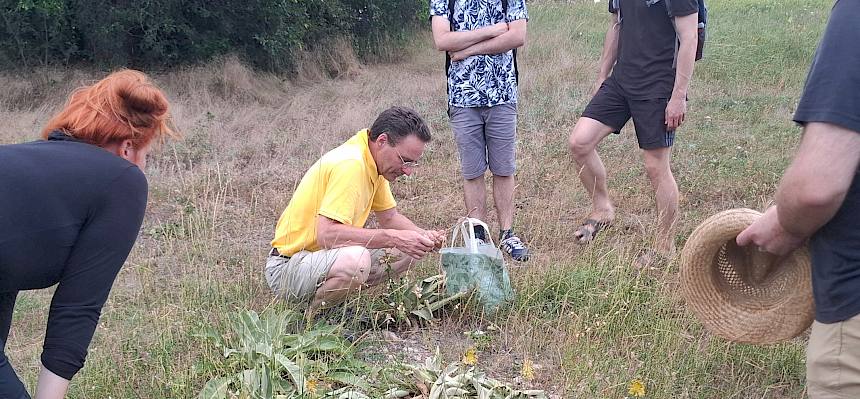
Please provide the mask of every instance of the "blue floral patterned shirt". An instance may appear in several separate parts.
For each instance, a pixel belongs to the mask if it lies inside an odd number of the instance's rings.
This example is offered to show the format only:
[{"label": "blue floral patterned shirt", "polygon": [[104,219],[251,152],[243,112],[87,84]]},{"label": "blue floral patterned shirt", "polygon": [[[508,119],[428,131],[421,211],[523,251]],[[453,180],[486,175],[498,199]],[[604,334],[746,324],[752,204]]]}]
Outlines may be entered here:
[{"label": "blue floral patterned shirt", "polygon": [[[448,74],[448,101],[450,105],[460,107],[487,107],[502,104],[517,104],[517,85],[513,59],[513,52],[509,51],[493,55],[478,55],[469,57],[461,61],[452,62]],[[456,0],[454,3],[452,31],[474,30],[504,21],[508,22],[528,18],[525,0],[508,0],[507,15],[503,15],[502,0]],[[448,0],[430,0],[430,15],[449,18]]]}]

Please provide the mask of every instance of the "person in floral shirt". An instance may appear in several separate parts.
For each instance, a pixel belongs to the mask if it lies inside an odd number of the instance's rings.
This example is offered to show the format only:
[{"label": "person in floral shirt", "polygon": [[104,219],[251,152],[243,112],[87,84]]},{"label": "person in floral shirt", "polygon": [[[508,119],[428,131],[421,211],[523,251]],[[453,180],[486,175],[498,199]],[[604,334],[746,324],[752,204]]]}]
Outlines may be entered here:
[{"label": "person in floral shirt", "polygon": [[[471,216],[483,220],[487,219],[486,190],[484,176],[488,167],[493,176],[493,197],[500,229],[500,247],[516,261],[527,261],[529,250],[513,231],[517,108],[518,96],[516,49],[525,43],[528,15],[525,0],[430,0],[430,10],[433,39],[437,50],[446,52],[450,60],[447,66],[448,110],[452,131],[458,146],[464,183],[465,205]],[[475,232],[477,237],[484,240],[489,233],[478,227]]]}]

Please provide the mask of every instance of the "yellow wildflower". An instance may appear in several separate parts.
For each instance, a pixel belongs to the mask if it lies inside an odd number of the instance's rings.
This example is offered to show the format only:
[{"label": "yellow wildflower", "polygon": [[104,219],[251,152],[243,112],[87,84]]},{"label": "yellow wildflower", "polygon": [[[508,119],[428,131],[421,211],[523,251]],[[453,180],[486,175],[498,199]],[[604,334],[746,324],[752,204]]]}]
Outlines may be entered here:
[{"label": "yellow wildflower", "polygon": [[535,375],[533,364],[531,360],[526,359],[523,363],[521,374],[527,381],[530,381],[534,379]]},{"label": "yellow wildflower", "polygon": [[477,351],[475,347],[470,347],[464,354],[461,362],[467,365],[473,365],[477,364]]},{"label": "yellow wildflower", "polygon": [[305,390],[310,393],[315,394],[317,391],[318,381],[314,379],[310,379],[305,381]]},{"label": "yellow wildflower", "polygon": [[628,389],[629,394],[635,397],[642,397],[646,395],[645,386],[641,380],[635,379],[630,382]]}]

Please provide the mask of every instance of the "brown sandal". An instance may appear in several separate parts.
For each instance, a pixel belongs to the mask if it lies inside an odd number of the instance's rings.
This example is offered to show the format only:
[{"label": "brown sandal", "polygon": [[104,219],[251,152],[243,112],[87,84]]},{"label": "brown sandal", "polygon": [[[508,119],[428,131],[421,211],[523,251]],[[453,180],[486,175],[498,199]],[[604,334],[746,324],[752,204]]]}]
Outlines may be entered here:
[{"label": "brown sandal", "polygon": [[611,221],[600,221],[589,218],[574,231],[574,236],[578,244],[588,244],[594,240],[599,232],[611,225]]}]

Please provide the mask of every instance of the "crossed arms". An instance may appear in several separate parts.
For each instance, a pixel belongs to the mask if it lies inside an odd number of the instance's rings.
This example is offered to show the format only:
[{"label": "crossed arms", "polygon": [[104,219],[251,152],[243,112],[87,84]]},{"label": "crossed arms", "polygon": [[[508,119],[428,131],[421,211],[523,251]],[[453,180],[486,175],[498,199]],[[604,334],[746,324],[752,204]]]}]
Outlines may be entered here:
[{"label": "crossed arms", "polygon": [[449,20],[443,16],[433,16],[431,22],[434,44],[437,50],[449,52],[452,61],[460,61],[470,56],[483,54],[487,55],[498,54],[523,46],[525,42],[527,21],[523,19],[516,20],[509,23],[501,22],[493,25],[470,31],[451,31]]}]

